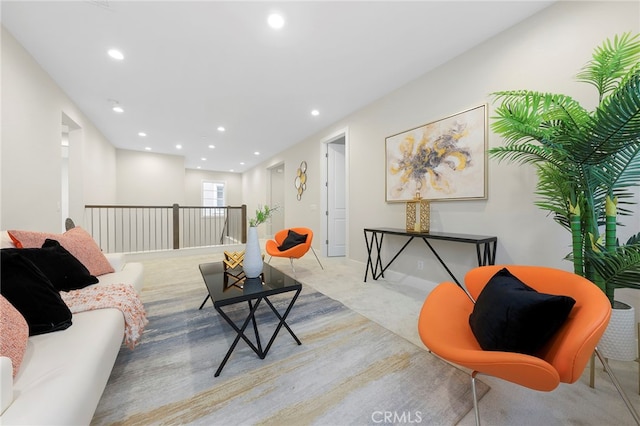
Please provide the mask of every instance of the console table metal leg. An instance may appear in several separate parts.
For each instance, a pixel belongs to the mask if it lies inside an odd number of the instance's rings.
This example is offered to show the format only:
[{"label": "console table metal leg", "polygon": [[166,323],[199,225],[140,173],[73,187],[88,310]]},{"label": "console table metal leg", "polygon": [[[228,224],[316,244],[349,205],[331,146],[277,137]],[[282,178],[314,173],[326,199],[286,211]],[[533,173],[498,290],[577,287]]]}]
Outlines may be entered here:
[{"label": "console table metal leg", "polygon": [[[378,233],[374,233],[374,237],[376,246],[376,259],[374,272],[373,277],[376,281],[380,276],[384,277],[384,270],[387,269],[382,267],[381,252],[384,234],[380,234],[380,236],[378,239]],[[380,270],[380,273],[377,272]]]},{"label": "console table metal leg", "polygon": [[364,282],[368,281],[367,280],[367,276],[370,269],[373,277],[375,277],[375,273],[373,265],[372,256],[372,250],[374,242],[374,240],[373,235],[376,233],[372,233],[371,240],[370,242],[368,236],[366,229],[364,232],[365,241],[368,254],[368,258],[366,266],[365,273]]},{"label": "console table metal leg", "polygon": [[445,269],[449,275],[458,286],[464,289],[458,280],[451,271],[436,251],[430,243],[424,238],[422,238],[425,243],[430,249],[440,263]]}]

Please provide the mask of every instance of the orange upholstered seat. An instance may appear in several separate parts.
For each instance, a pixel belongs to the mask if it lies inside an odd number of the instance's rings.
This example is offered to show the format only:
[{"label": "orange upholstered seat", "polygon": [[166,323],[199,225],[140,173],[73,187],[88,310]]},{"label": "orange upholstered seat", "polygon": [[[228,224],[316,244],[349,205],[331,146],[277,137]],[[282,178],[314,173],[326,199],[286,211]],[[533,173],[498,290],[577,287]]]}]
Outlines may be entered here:
[{"label": "orange upholstered seat", "polygon": [[[273,257],[280,257],[289,258],[292,268],[295,274],[295,269],[293,265],[293,259],[298,259],[303,256],[311,249],[322,269],[323,267],[312,246],[313,236],[313,232],[311,229],[303,227],[294,227],[292,228],[284,229],[277,232],[272,240],[268,240],[266,243],[265,249],[268,254]],[[285,250],[281,250],[279,249],[283,244],[288,235],[290,230],[299,235],[306,235],[306,240],[303,242]]]},{"label": "orange upholstered seat", "polygon": [[[512,265],[504,266],[493,265],[475,268],[466,275],[465,284],[469,295],[453,282],[441,283],[429,294],[424,303],[418,321],[419,334],[426,347],[433,353],[446,360],[472,370],[472,386],[477,424],[479,419],[475,389],[475,376],[479,373],[490,375],[539,391],[551,391],[561,383],[573,383],[579,379],[607,325],[611,314],[610,302],[601,290],[590,281],[570,272],[545,267]],[[483,350],[477,340],[469,323],[469,317],[474,308],[474,303],[469,296],[476,300],[489,280],[504,267],[528,286],[542,293],[570,296],[576,301],[567,319],[546,344],[534,356],[521,353]]]}]

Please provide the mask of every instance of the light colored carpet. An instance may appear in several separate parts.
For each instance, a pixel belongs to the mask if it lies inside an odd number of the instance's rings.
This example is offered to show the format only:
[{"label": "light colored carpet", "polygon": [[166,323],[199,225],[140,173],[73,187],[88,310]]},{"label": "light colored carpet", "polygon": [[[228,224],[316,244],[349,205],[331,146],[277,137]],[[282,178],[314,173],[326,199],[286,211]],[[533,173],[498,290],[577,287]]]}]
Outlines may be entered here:
[{"label": "light colored carpet", "polygon": [[[418,423],[434,425],[451,425],[463,418],[472,408],[468,375],[432,356],[423,348],[306,285],[287,321],[303,343],[299,347],[283,328],[266,358],[261,361],[242,340],[217,379],[213,375],[235,335],[208,302],[202,310],[197,309],[207,293],[197,268],[199,262],[214,260],[209,257],[174,258],[145,264],[145,287],[142,294],[150,322],[139,346],[133,351],[123,347],[93,420],[94,425],[111,424],[362,424]],[[259,312],[258,322],[263,336],[275,327],[275,318],[264,305]],[[245,304],[234,306],[231,315],[239,321],[245,318]],[[480,395],[486,393],[488,387],[480,383]],[[289,303],[279,297],[279,306]],[[279,265],[284,269],[288,263]]]}]

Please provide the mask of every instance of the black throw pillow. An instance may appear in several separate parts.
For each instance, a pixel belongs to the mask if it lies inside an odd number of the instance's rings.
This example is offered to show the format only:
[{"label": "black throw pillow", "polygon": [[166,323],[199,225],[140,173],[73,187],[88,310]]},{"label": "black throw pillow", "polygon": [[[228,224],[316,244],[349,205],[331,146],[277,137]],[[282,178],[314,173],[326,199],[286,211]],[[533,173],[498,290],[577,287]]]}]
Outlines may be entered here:
[{"label": "black throw pillow", "polygon": [[278,246],[279,251],[284,251],[289,249],[295,246],[306,242],[307,234],[299,234],[292,230],[289,230],[287,236],[279,248]]},{"label": "black throw pillow", "polygon": [[36,335],[65,329],[72,325],[72,314],[58,292],[47,278],[31,261],[12,250],[4,250],[0,251],[0,292],[24,317],[29,327],[29,335]]},{"label": "black throw pillow", "polygon": [[35,264],[38,269],[46,276],[58,291],[66,291],[80,289],[92,284],[98,283],[98,278],[90,274],[86,267],[57,241],[47,238],[41,248],[4,249],[4,250],[13,251],[23,256]]},{"label": "black throw pillow", "polygon": [[469,318],[471,328],[482,349],[487,350],[517,352],[532,355],[539,351],[564,323],[575,303],[574,299],[568,296],[552,295],[538,292],[525,284],[503,267],[491,278],[478,297],[474,309]]}]

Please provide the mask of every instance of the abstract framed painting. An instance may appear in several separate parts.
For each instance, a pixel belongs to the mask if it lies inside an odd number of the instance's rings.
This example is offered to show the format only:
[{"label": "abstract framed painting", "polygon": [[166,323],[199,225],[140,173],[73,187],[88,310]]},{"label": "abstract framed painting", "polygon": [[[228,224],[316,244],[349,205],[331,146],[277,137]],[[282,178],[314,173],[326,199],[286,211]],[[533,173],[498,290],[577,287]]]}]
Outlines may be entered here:
[{"label": "abstract framed painting", "polygon": [[404,202],[412,200],[418,196],[428,200],[470,200],[487,198],[487,181],[486,177],[487,163],[486,147],[487,143],[487,105],[483,104],[452,115],[448,117],[387,137],[385,141],[386,154],[385,159],[385,202]]}]

